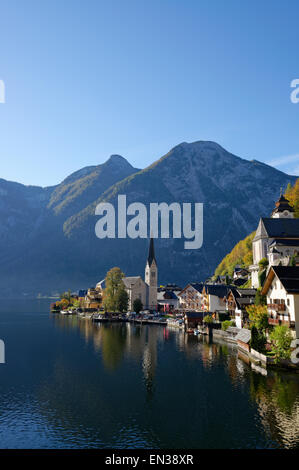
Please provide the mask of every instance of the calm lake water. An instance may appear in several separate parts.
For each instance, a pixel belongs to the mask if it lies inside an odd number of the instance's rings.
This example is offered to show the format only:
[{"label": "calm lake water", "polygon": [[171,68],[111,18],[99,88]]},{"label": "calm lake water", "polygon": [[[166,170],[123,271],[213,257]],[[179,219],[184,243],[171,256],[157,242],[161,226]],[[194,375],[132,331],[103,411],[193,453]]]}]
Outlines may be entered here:
[{"label": "calm lake water", "polygon": [[6,342],[6,364],[0,364],[0,448],[299,448],[299,374],[271,372],[266,376],[254,371],[239,358],[236,348],[227,344],[213,343],[159,326],[133,326],[129,324],[93,324],[88,320],[49,314],[49,301],[1,302],[0,313],[0,338]]}]

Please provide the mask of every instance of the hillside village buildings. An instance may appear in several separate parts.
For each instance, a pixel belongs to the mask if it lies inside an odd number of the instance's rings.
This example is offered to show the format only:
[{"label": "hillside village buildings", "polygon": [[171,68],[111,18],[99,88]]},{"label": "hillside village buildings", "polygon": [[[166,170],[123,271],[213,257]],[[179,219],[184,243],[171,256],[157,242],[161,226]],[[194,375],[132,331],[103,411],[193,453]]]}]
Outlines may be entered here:
[{"label": "hillside village buildings", "polygon": [[250,267],[252,288],[259,288],[259,261],[263,258],[267,258],[269,262],[269,266],[281,265],[288,266],[291,258],[299,251],[299,219],[294,219],[294,211],[282,195],[276,203],[276,206],[272,213],[270,218],[261,218],[253,241],[253,263]]},{"label": "hillside village buildings", "polygon": [[267,306],[269,314],[269,324],[274,326],[279,324],[286,325],[291,329],[294,338],[299,338],[299,266],[271,266],[266,279],[262,290],[262,294],[267,296]]},{"label": "hillside village buildings", "polygon": [[[294,212],[288,201],[281,195],[274,208],[269,218],[261,218],[252,244],[253,254],[253,262],[248,271],[239,265],[235,266],[231,285],[227,284],[228,276],[218,276],[215,282],[210,279],[204,282],[192,282],[182,289],[174,284],[158,287],[158,268],[155,254],[153,237],[150,239],[148,255],[146,263],[144,280],[141,276],[130,276],[122,279],[129,298],[129,311],[133,311],[134,299],[140,299],[144,310],[159,311],[165,314],[172,313],[182,313],[190,316],[190,324],[202,321],[205,315],[210,314],[215,320],[234,319],[237,328],[243,328],[247,326],[248,320],[247,307],[255,303],[256,293],[260,283],[259,276],[259,262],[264,258],[268,259],[268,264],[265,281],[261,293],[266,296],[269,316],[269,325],[276,325],[281,324],[289,326],[294,337],[299,338],[299,219],[294,218]],[[85,308],[98,308],[101,303],[104,281],[100,281],[95,288],[91,288],[85,293],[84,304]],[[251,288],[242,287],[251,272]]]}]

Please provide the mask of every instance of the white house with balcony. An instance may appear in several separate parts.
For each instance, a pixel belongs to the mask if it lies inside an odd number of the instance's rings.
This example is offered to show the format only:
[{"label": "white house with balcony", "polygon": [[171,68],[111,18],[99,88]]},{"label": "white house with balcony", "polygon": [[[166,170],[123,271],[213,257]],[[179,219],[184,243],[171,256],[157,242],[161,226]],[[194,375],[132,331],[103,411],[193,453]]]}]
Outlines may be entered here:
[{"label": "white house with balcony", "polygon": [[262,294],[267,296],[267,305],[270,325],[286,325],[290,327],[294,338],[299,338],[299,266],[272,266],[269,271],[262,290]]},{"label": "white house with balcony", "polygon": [[261,218],[253,241],[253,263],[250,267],[251,277],[251,284],[253,288],[259,288],[259,282],[258,275],[259,271],[259,261],[263,258],[267,258],[269,262],[269,268],[279,264],[287,266],[292,256],[299,252],[299,219],[294,219],[294,211],[282,194],[272,212],[270,218]]}]

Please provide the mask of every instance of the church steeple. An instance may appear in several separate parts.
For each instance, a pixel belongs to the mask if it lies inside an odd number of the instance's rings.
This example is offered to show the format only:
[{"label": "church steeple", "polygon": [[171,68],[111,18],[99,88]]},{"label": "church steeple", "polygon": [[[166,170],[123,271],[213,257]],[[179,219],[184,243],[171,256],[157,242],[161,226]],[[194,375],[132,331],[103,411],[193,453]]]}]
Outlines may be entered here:
[{"label": "church steeple", "polygon": [[293,218],[294,216],[294,210],[290,205],[288,200],[283,196],[282,191],[279,200],[275,203],[275,207],[271,214],[271,218]]},{"label": "church steeple", "polygon": [[147,305],[150,310],[156,310],[157,306],[157,291],[158,273],[157,262],[155,256],[154,245],[154,241],[151,236],[150,240],[148,256],[145,269],[145,282],[147,286],[147,300],[148,298]]},{"label": "church steeple", "polygon": [[150,241],[149,250],[147,262],[150,267],[152,264],[154,260],[157,265],[157,263],[156,262],[154,248],[154,242],[152,237],[151,236]]}]

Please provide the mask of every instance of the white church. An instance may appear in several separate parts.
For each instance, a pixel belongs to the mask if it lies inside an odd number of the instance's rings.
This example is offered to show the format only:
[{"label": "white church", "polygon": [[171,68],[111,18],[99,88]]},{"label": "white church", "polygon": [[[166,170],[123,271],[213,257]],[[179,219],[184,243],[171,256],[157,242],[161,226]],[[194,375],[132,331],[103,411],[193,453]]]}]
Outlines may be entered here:
[{"label": "white church", "polygon": [[143,309],[147,309],[153,311],[157,310],[157,293],[158,271],[154,248],[154,242],[152,237],[150,241],[148,257],[146,262],[145,273],[145,280],[143,280],[141,276],[136,276],[126,277],[122,279],[129,297],[129,310],[132,311],[133,309],[133,304],[135,299],[139,298],[143,305]]},{"label": "white church", "polygon": [[268,272],[271,266],[288,266],[292,257],[299,253],[299,219],[294,218],[294,211],[285,197],[281,195],[275,206],[269,218],[261,218],[253,242],[253,265],[250,266],[251,276],[251,284],[253,288],[259,288],[259,280],[258,276],[259,270],[259,261],[263,258],[267,258],[269,262]]}]

